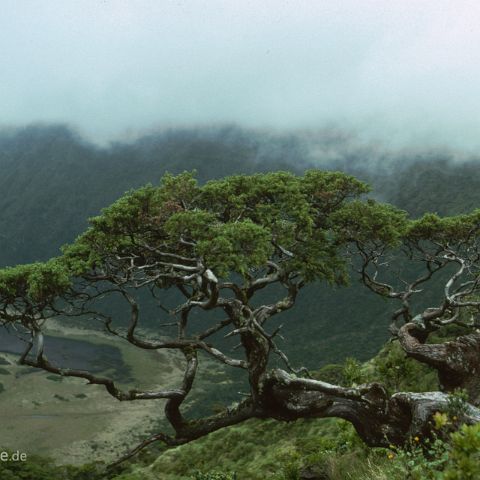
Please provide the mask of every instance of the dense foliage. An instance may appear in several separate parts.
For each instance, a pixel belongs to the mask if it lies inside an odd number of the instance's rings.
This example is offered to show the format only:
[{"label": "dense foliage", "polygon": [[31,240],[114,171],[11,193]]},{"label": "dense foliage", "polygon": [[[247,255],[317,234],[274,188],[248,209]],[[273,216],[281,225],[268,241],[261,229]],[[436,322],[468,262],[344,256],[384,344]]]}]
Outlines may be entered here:
[{"label": "dense foliage", "polygon": [[[67,128],[61,126],[34,126],[0,133],[0,191],[0,266],[46,260],[58,254],[60,246],[73,240],[87,227],[87,220],[128,190],[152,181],[154,185],[167,170],[173,173],[196,169],[201,183],[209,179],[237,173],[250,173],[283,169],[299,173],[307,168],[318,166],[353,174],[373,185],[374,195],[416,215],[435,210],[442,214],[455,214],[469,211],[480,203],[480,189],[477,184],[479,166],[476,161],[467,159],[464,163],[456,162],[453,154],[435,151],[409,151],[393,153],[361,145],[344,132],[331,130],[312,132],[273,132],[245,130],[232,126],[198,129],[179,129],[150,134],[130,143],[115,144],[107,148],[99,148],[87,143]],[[293,345],[286,334],[285,350],[294,361],[314,368],[323,363],[340,361],[349,354],[365,360],[373,355],[387,338],[386,329],[374,327],[368,318],[385,319],[387,306],[353,283],[351,287],[336,291],[315,289],[309,300],[299,299],[296,312],[306,319],[303,323],[295,322],[293,314],[285,313],[285,332],[305,337],[305,343]],[[318,338],[318,348],[312,349],[308,338]],[[322,310],[321,319],[317,315],[320,305]]]},{"label": "dense foliage", "polygon": [[[476,478],[480,472],[478,457],[480,450],[479,426],[459,426],[454,419],[462,405],[461,397],[453,396],[449,408],[434,417],[436,435],[433,439],[425,438],[411,439],[404,448],[389,448],[371,449],[366,447],[347,422],[335,420],[301,420],[287,424],[270,421],[253,421],[216,432],[193,443],[167,451],[150,460],[152,465],[147,466],[132,465],[129,472],[120,476],[121,480],[157,479],[174,480],[192,480],[192,463],[207,479],[209,474],[220,476],[221,480],[228,479],[235,473],[238,479],[262,480],[268,478],[279,480],[326,479],[331,480],[364,480],[447,479]],[[436,388],[434,371],[406,357],[396,343],[390,343],[383,348],[379,355],[363,365],[349,358],[344,364],[327,366],[315,373],[315,378],[348,385],[366,381],[372,377],[388,384],[394,392],[407,388],[414,391],[424,391]],[[213,451],[219,454],[212,457],[208,453]]]},{"label": "dense foliage", "polygon": [[[311,172],[300,178],[285,172],[264,175],[242,176],[197,185],[190,175],[165,176],[161,187],[149,186],[130,192],[91,221],[91,227],[72,244],[64,248],[62,256],[46,262],[7,268],[0,272],[0,286],[4,301],[3,320],[10,322],[26,320],[21,310],[28,306],[28,319],[42,322],[50,315],[65,314],[56,302],[60,298],[68,303],[81,289],[81,283],[96,275],[99,282],[112,279],[98,276],[100,272],[116,275],[117,287],[129,265],[147,273],[132,280],[149,282],[161,290],[178,286],[180,278],[169,260],[168,265],[151,265],[156,253],[150,249],[160,242],[168,254],[188,258],[192,252],[191,241],[195,241],[194,252],[206,262],[214,278],[225,282],[240,279],[245,283],[256,281],[251,271],[259,272],[276,254],[284,257],[286,273],[300,276],[306,283],[322,281],[338,285],[346,284],[349,271],[343,248],[354,240],[360,248],[364,283],[382,298],[410,299],[418,294],[414,290],[416,269],[405,272],[413,277],[410,290],[399,291],[389,276],[377,282],[377,274],[384,275],[382,259],[394,254],[399,245],[407,248],[406,259],[423,262],[435,270],[464,263],[468,266],[458,273],[467,276],[468,285],[447,294],[444,304],[436,307],[436,316],[414,302],[403,309],[397,318],[421,323],[434,343],[436,331],[458,320],[464,330],[455,334],[466,335],[472,325],[469,319],[476,307],[476,274],[476,234],[480,218],[478,211],[463,216],[442,218],[432,213],[412,222],[398,209],[371,201],[343,201],[367,192],[364,184],[342,174]],[[431,478],[476,478],[478,427],[462,427],[457,433],[451,412],[439,413],[438,438],[432,439],[411,440],[411,447],[396,448],[388,452],[367,450],[357,442],[358,471],[352,465],[351,448],[357,440],[350,427],[346,427],[348,448],[342,450],[342,435],[335,431],[331,445],[309,446],[303,443],[293,456],[285,459],[277,478],[297,478],[310,468],[328,468],[328,478],[401,478],[407,469],[413,478],[429,478],[426,472],[433,472]],[[421,371],[422,366],[412,360],[420,355],[416,344],[388,349],[364,368],[352,358],[342,366],[322,371],[319,379],[347,387],[381,379],[390,395],[401,390],[424,391],[427,385],[417,385],[412,379],[425,374],[431,390],[436,389],[435,371]],[[423,213],[425,199],[436,186],[428,172],[407,168],[406,174],[421,186],[419,200],[412,203],[414,194],[401,195],[401,190],[392,189],[392,196],[414,213]],[[365,323],[357,314],[359,308],[347,289],[346,297],[358,324],[349,334],[355,338],[358,332],[376,331],[377,339],[383,335],[375,322]],[[306,340],[299,358],[312,348],[315,326],[307,312],[316,308],[311,300],[297,316],[308,319],[302,326]],[[452,213],[465,208],[458,194],[452,201],[450,188],[459,186],[451,182],[444,190],[445,202],[437,211]],[[234,473],[216,471],[213,464],[209,469],[197,473],[195,478],[234,478]],[[455,176],[456,171],[449,163],[443,163],[441,177]],[[420,300],[431,306],[436,294],[433,287]],[[463,165],[458,169],[464,182],[475,167]],[[64,146],[80,143],[67,134],[60,143]],[[46,475],[49,466],[28,466],[37,469],[36,475]],[[375,309],[369,307],[361,313],[370,320]],[[234,151],[245,140],[234,135]],[[476,204],[474,191],[468,198],[468,206]],[[205,143],[207,154],[218,139]],[[96,163],[106,151],[95,150]],[[109,153],[116,154],[127,147],[118,146]],[[398,182],[407,193],[404,175]],[[344,334],[344,323],[336,322],[340,332]],[[83,154],[96,149],[83,145]],[[173,137],[162,138],[163,148]],[[83,478],[71,469],[72,478]],[[276,427],[272,424],[266,430],[271,434]],[[304,435],[308,428],[300,427],[299,434]],[[240,172],[244,167],[239,160],[236,164]],[[197,138],[196,149],[205,139]],[[257,169],[259,165],[254,162],[248,168]],[[405,362],[404,351],[412,358]],[[112,313],[104,311],[104,320]],[[258,145],[245,154],[250,156]],[[88,204],[98,196],[88,197]],[[276,457],[273,462],[278,468],[279,461]],[[321,351],[322,361],[328,357]],[[237,470],[233,462],[230,472]],[[75,228],[66,233],[73,235]]]}]

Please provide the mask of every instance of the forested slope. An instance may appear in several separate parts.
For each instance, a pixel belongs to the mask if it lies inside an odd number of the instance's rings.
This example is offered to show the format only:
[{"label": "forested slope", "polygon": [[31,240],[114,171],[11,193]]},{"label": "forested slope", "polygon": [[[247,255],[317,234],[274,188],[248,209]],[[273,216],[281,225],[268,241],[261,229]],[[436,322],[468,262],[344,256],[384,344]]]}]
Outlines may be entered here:
[{"label": "forested slope", "polygon": [[64,126],[31,127],[0,133],[0,229],[1,235],[0,264],[4,265],[45,259],[57,254],[60,246],[80,234],[87,225],[87,218],[96,214],[128,190],[149,182],[157,183],[165,171],[175,173],[196,168],[200,181],[230,174],[291,168],[301,169],[305,160],[294,141],[281,137],[272,141],[252,132],[252,138],[247,132],[229,127],[201,131],[193,130],[174,130],[144,137],[131,144],[116,144],[105,150],[85,142]]},{"label": "forested slope", "polygon": [[[249,131],[234,127],[174,130],[151,134],[128,144],[115,144],[106,149],[87,143],[65,126],[34,126],[3,132],[0,137],[0,264],[7,265],[46,259],[57,254],[60,246],[72,240],[87,227],[87,219],[118,198],[125,191],[149,182],[157,183],[165,171],[176,172],[196,169],[200,181],[232,174],[279,170],[301,171],[313,167],[347,171],[370,183],[376,196],[407,210],[416,217],[427,211],[435,211],[443,215],[469,211],[480,206],[480,163],[473,158],[458,162],[453,154],[433,152],[402,152],[396,153],[357,144],[349,137],[336,133],[298,134]],[[249,424],[220,432],[160,458],[151,469],[154,475],[171,465],[170,478],[191,478],[190,459],[194,458],[198,467],[205,471],[214,469],[216,463],[200,461],[204,451],[225,447],[222,468],[250,475],[250,471],[276,473],[278,479],[295,478],[287,472],[302,471],[309,463],[332,469],[341,464],[355,475],[366,465],[379,465],[393,476],[383,450],[380,454],[367,452],[349,428],[336,422],[298,422],[293,429],[290,425],[268,423]],[[335,291],[319,286],[309,287],[294,309],[285,315],[286,349],[294,365],[304,364],[313,369],[332,362],[342,363],[347,355],[366,360],[376,353],[388,335],[389,311],[394,307],[373,296],[353,279],[352,286]],[[203,408],[211,408],[213,401],[228,402],[228,389],[224,392],[216,386],[205,393]],[[425,373],[411,370],[407,365],[404,373],[409,378],[422,379],[417,386],[419,390],[434,388],[422,380],[432,381]],[[346,364],[322,371],[321,379],[328,380],[328,374],[342,372],[351,367]],[[348,478],[341,472],[324,478]],[[123,478],[143,478],[145,471],[139,469],[140,474]],[[371,363],[360,368],[363,374],[368,374]],[[362,464],[356,472],[354,462]],[[58,471],[59,479],[66,473]]]},{"label": "forested slope", "polygon": [[[313,167],[345,171],[369,182],[375,195],[417,215],[429,210],[447,214],[468,211],[480,204],[480,161],[471,160],[460,163],[449,153],[409,151],[393,153],[381,148],[363,145],[350,136],[337,131],[283,133],[243,129],[233,126],[196,129],[173,129],[150,134],[130,143],[116,143],[107,148],[101,148],[86,142],[64,125],[34,126],[6,131],[0,134],[0,266],[46,259],[57,254],[61,245],[71,241],[86,228],[88,219],[128,190],[150,182],[156,184],[166,170],[174,173],[195,169],[201,182],[231,174],[286,169],[298,172]],[[330,361],[340,361],[348,354],[365,360],[375,353],[387,336],[388,312],[391,307],[357,285],[354,278],[351,287],[333,293],[331,289],[310,288],[300,299],[296,308],[285,315],[286,328],[305,340],[285,347],[295,363],[305,363],[311,368]],[[308,339],[315,339],[314,351]]]}]

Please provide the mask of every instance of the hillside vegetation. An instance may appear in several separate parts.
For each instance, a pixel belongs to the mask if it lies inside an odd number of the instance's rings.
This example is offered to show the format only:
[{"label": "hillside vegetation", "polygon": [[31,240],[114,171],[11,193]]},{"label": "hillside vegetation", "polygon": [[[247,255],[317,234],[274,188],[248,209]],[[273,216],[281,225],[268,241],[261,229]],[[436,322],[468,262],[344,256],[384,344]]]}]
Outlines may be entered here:
[{"label": "hillside vegetation", "polygon": [[[412,439],[412,444],[402,449],[369,448],[359,439],[350,423],[337,419],[299,420],[292,423],[254,420],[218,431],[187,445],[168,450],[156,447],[130,463],[106,472],[101,465],[93,464],[76,467],[71,466],[57,467],[47,458],[33,457],[25,464],[0,464],[2,478],[13,480],[28,478],[43,480],[259,480],[267,479],[276,480],[404,480],[408,478],[416,480],[451,480],[476,479],[480,472],[480,430],[479,426],[462,428],[450,438],[456,410],[462,406],[453,396],[451,411],[437,417],[438,439]],[[340,382],[346,385],[364,380],[371,376],[382,379],[393,390],[405,388],[421,391],[437,388],[433,372],[413,361],[405,358],[396,344],[390,344],[369,362],[361,364],[350,358],[341,365],[328,365],[314,375],[324,380]],[[393,364],[400,368],[396,371],[391,368]],[[449,442],[440,440],[446,436]]]},{"label": "hillside vegetation", "polygon": [[[34,126],[3,132],[0,136],[0,251],[0,266],[44,260],[56,255],[63,244],[70,242],[86,228],[88,218],[97,214],[127,190],[150,182],[156,185],[166,170],[172,173],[195,170],[200,182],[236,173],[250,173],[259,171],[290,170],[297,173],[314,166],[350,173],[370,183],[376,196],[417,216],[428,210],[450,215],[465,212],[480,203],[480,163],[470,160],[458,165],[449,154],[434,152],[417,152],[385,153],[381,149],[362,146],[349,136],[335,131],[275,133],[241,129],[233,126],[198,129],[169,130],[148,135],[128,144],[115,144],[108,148],[100,148],[85,142],[65,126]],[[327,290],[311,296],[313,301],[299,301],[295,315],[302,314],[308,320],[296,325],[293,313],[285,312],[285,327],[303,336],[308,330],[318,343],[313,352],[308,343],[285,347],[293,361],[311,367],[338,361],[349,355],[365,360],[372,356],[387,337],[388,308],[379,298],[373,298],[363,288],[353,285],[349,289]],[[384,321],[385,329],[371,327]],[[318,335],[320,331],[328,331],[328,335]]]},{"label": "hillside vegetation", "polygon": [[[144,137],[131,144],[117,144],[105,149],[87,144],[63,126],[33,127],[3,133],[0,137],[0,187],[2,194],[0,201],[0,264],[11,265],[45,259],[55,255],[62,244],[70,242],[85,228],[86,220],[127,190],[151,182],[156,184],[165,171],[197,170],[200,182],[234,173],[280,170],[300,172],[311,166],[342,170],[367,180],[373,185],[376,196],[418,216],[428,210],[446,214],[462,213],[480,205],[480,165],[473,160],[455,164],[448,156],[434,160],[434,153],[388,155],[356,146],[350,139],[337,135],[314,138],[305,134],[275,134],[247,131],[233,127],[199,130],[172,130]],[[280,480],[316,478],[401,479],[409,470],[411,478],[476,478],[478,428],[468,427],[454,434],[456,408],[461,408],[461,393],[453,395],[451,412],[438,412],[438,438],[412,440],[412,445],[403,449],[366,449],[350,426],[339,420],[299,420],[293,423],[254,420],[216,432],[193,443],[163,452],[154,449],[138,464],[123,466],[109,474],[97,473],[97,466],[55,467],[41,459],[9,468],[1,465],[3,478],[14,480],[18,478],[115,478],[125,480],[156,479],[174,480],[199,479],[251,479],[270,478]],[[391,307],[354,283],[335,292],[314,286],[319,293],[304,296],[292,312],[283,314],[286,338],[302,338],[301,342],[285,341],[285,350],[295,364],[318,368],[318,378],[349,386],[380,378],[394,392],[407,388],[411,391],[437,390],[436,379],[430,370],[405,359],[395,343],[387,346],[371,361],[388,337],[387,325]],[[198,393],[197,400],[210,406],[219,394],[212,383],[206,391]],[[237,387],[234,383],[224,393],[225,399]],[[461,464],[463,477],[453,476]],[[465,458],[473,458],[473,464],[467,465]]]}]

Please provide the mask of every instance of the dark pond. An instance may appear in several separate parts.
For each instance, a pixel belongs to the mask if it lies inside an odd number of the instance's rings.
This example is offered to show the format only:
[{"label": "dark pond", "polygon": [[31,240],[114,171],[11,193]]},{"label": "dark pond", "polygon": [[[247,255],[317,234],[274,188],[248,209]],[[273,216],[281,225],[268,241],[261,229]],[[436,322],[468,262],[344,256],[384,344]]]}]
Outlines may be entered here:
[{"label": "dark pond", "polygon": [[[80,369],[96,373],[108,371],[109,376],[114,379],[120,381],[129,381],[131,377],[130,367],[123,362],[121,351],[114,346],[102,344],[96,344],[86,341],[66,338],[54,337],[45,337],[45,343],[44,352],[49,361],[55,365],[60,367]],[[16,354],[21,354],[25,348],[25,343],[13,335],[7,332],[4,328],[0,328],[0,352]]]}]

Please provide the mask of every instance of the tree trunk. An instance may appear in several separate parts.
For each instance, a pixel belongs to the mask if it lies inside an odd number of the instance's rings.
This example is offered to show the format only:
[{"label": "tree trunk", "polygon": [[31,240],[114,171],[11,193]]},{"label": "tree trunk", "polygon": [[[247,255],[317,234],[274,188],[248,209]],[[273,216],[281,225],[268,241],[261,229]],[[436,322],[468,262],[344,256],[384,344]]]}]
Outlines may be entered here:
[{"label": "tree trunk", "polygon": [[401,346],[408,356],[431,366],[437,370],[441,390],[445,392],[452,392],[456,389],[466,389],[471,404],[480,406],[480,333],[476,332],[459,337],[455,340],[439,344],[424,344],[417,334],[418,326],[412,323],[408,323],[399,330],[398,334]]},{"label": "tree trunk", "polygon": [[[275,370],[269,377],[265,390],[268,400],[264,401],[267,408],[266,416],[281,420],[295,420],[301,418],[339,417],[351,422],[364,442],[371,447],[386,447],[391,444],[402,445],[412,437],[428,435],[431,430],[431,421],[433,414],[439,411],[445,411],[448,405],[448,395],[440,392],[412,393],[397,393],[389,397],[382,386],[375,383],[354,388],[344,388],[318,381],[294,377],[282,370]],[[459,420],[468,424],[480,422],[480,410],[469,404],[466,411]]]}]

